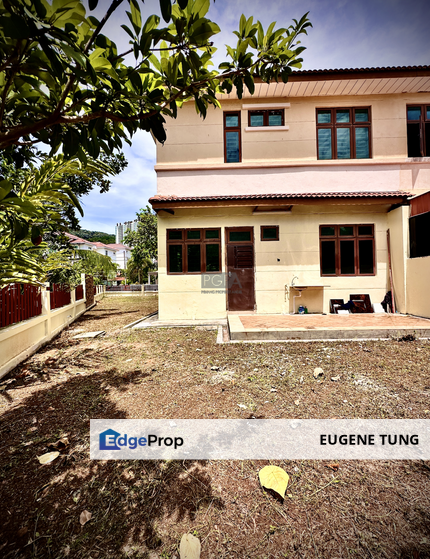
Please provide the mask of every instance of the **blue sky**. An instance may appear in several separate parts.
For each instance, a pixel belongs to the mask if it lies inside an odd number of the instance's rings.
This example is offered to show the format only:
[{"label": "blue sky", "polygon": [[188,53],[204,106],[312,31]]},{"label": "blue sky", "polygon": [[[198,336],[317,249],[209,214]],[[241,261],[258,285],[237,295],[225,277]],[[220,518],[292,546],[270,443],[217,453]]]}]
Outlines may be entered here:
[{"label": "blue sky", "polygon": [[[313,26],[301,42],[308,48],[302,55],[304,59],[303,69],[315,69],[390,66],[430,65],[430,0],[216,0],[211,6],[208,17],[220,26],[222,32],[216,37],[215,44],[219,50],[216,56],[217,64],[224,59],[225,44],[234,44],[235,37],[231,32],[238,27],[239,18],[242,13],[260,20],[266,28],[272,21],[276,21],[278,27],[288,27],[294,18],[299,19],[307,10]],[[123,146],[129,167],[120,175],[113,178],[110,192],[103,194],[93,192],[82,199],[85,215],[81,222],[81,228],[114,233],[116,223],[134,219],[137,211],[147,204],[148,198],[156,194],[156,175],[153,169],[155,162],[155,146],[151,136],[143,131],[133,137],[133,146]],[[121,23],[128,23],[124,8],[105,28],[105,33],[114,39],[119,48],[127,48],[127,37],[120,27]],[[142,7],[143,18],[159,11],[159,0],[146,0]],[[110,1],[100,0],[95,16],[101,18]]]}]

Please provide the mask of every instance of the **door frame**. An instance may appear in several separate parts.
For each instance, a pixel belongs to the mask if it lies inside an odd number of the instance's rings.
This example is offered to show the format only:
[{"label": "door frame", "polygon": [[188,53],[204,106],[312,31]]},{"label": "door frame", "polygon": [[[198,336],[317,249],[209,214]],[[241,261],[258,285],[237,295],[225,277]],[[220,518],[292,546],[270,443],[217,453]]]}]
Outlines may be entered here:
[{"label": "door frame", "polygon": [[[228,286],[228,245],[239,245],[252,244],[253,250],[253,295],[253,305],[254,311],[256,308],[255,279],[256,271],[255,248],[254,226],[240,226],[236,227],[224,227],[225,241],[225,262],[226,278],[227,282],[226,287],[226,310],[229,311],[229,305],[228,298],[229,293]],[[251,233],[251,241],[229,241],[229,232],[232,231],[248,231],[248,229]],[[231,312],[242,312],[240,311],[230,311]],[[250,312],[248,311],[242,311],[245,312]]]}]

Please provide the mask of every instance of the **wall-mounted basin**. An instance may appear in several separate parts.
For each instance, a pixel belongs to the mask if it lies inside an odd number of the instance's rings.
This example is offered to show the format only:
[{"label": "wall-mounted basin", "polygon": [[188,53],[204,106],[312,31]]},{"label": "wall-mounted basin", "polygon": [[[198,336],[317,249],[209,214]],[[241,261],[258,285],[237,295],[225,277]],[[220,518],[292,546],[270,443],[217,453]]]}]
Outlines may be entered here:
[{"label": "wall-mounted basin", "polygon": [[291,288],[293,288],[298,291],[301,292],[304,290],[305,290],[310,286],[302,286],[292,285]]}]

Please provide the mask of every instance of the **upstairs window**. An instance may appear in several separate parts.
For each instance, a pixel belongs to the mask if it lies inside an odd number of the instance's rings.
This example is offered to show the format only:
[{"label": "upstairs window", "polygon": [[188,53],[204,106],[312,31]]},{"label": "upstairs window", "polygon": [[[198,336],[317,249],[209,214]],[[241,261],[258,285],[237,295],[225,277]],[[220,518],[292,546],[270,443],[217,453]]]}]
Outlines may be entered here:
[{"label": "upstairs window", "polygon": [[344,159],[366,159],[371,157],[371,120],[370,107],[317,109],[316,113],[317,131],[317,151],[319,160]]},{"label": "upstairs window", "polygon": [[224,112],[224,157],[226,163],[233,163],[241,161],[241,118],[240,111],[231,112]]},{"label": "upstairs window", "polygon": [[371,223],[362,225],[324,225],[320,226],[320,254],[321,276],[344,276],[375,275],[375,258],[374,235],[374,227]]},{"label": "upstairs window", "polygon": [[430,156],[430,105],[416,105],[407,107],[407,133],[408,157],[421,157]]},{"label": "upstairs window", "polygon": [[168,274],[196,274],[221,271],[221,236],[220,229],[167,229],[167,268]]},{"label": "upstairs window", "polygon": [[284,126],[284,112],[283,108],[278,110],[266,110],[248,111],[248,126],[251,127]]}]

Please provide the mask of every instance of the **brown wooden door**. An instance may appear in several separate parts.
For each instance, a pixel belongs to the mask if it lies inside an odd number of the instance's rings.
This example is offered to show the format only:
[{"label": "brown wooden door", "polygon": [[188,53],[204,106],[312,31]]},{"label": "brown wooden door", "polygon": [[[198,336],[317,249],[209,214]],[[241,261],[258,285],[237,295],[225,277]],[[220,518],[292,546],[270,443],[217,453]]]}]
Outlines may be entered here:
[{"label": "brown wooden door", "polygon": [[240,228],[226,228],[227,254],[227,273],[228,277],[227,300],[227,309],[231,311],[245,311],[254,310],[255,304],[254,273],[254,254],[253,231],[253,227],[242,227]]}]

